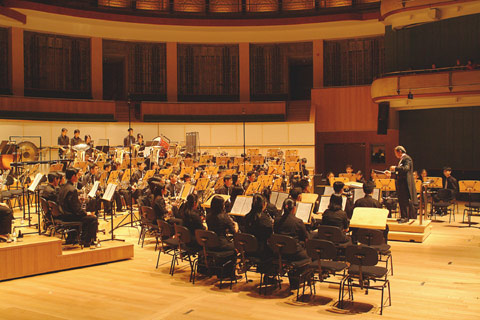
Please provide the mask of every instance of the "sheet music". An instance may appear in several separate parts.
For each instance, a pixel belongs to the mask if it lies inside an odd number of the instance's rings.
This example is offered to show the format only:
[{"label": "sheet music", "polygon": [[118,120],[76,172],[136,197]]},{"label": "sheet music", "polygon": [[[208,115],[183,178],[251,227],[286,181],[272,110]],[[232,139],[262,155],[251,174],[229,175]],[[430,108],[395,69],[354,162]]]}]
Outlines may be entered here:
[{"label": "sheet music", "polygon": [[279,192],[275,191],[272,191],[270,198],[270,202],[274,204],[276,204],[278,198]]},{"label": "sheet music", "polygon": [[88,197],[93,198],[94,198],[98,189],[100,181],[95,181],[95,182],[91,190],[88,194]]},{"label": "sheet music", "polygon": [[296,211],[295,216],[300,219],[305,223],[309,223],[311,213],[313,205],[312,203],[298,202]]},{"label": "sheet music", "polygon": [[323,195],[325,196],[329,196],[333,194],[334,194],[334,191],[333,187],[329,186],[325,186],[324,193]]},{"label": "sheet music", "polygon": [[250,212],[252,206],[253,198],[254,197],[242,196],[237,196],[237,198],[236,198],[233,206],[230,213],[236,215],[244,216]]},{"label": "sheet music", "polygon": [[[365,193],[364,193],[363,189],[354,189],[354,198],[353,200],[354,202],[359,199],[365,197]],[[373,199],[380,200],[380,189],[376,188],[373,190],[372,197]]]},{"label": "sheet music", "polygon": [[289,194],[287,193],[279,192],[278,195],[276,203],[275,201],[275,205],[279,211],[280,210],[281,210],[283,206],[283,202],[288,198]]},{"label": "sheet music", "polygon": [[[326,210],[328,209],[329,204],[330,200],[330,196],[322,196],[320,200],[320,202],[318,212],[322,213]],[[347,197],[343,196],[342,197],[342,210],[345,210],[347,199]]]},{"label": "sheet music", "polygon": [[36,188],[37,188],[40,181],[43,177],[43,174],[39,173],[37,173],[37,174],[34,179],[34,180],[30,186],[29,186],[28,190],[32,192],[35,192]]},{"label": "sheet music", "polygon": [[112,183],[109,183],[107,186],[106,190],[102,198],[102,200],[109,201],[111,201],[115,191],[117,185]]}]

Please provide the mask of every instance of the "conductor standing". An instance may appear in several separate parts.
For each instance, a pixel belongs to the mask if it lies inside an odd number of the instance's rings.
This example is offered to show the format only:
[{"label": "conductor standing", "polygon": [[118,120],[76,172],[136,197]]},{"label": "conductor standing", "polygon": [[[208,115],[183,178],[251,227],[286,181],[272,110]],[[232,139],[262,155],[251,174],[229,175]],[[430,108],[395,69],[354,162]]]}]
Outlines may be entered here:
[{"label": "conductor standing", "polygon": [[398,165],[390,167],[390,171],[396,173],[396,179],[395,184],[400,208],[401,218],[398,223],[403,223],[408,222],[409,219],[417,219],[417,214],[414,206],[417,202],[414,177],[413,176],[413,161],[411,157],[406,154],[406,149],[402,146],[397,146],[394,150],[396,158],[400,159]]}]

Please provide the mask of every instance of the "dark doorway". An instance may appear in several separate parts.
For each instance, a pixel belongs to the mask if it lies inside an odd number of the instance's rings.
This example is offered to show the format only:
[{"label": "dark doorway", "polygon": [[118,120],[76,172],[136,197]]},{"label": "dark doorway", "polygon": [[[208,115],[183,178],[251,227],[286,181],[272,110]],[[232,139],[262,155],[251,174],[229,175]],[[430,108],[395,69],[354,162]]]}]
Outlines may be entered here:
[{"label": "dark doorway", "polygon": [[125,87],[125,61],[123,57],[105,57],[103,63],[103,100],[126,100]]},{"label": "dark doorway", "polygon": [[310,100],[311,94],[311,90],[313,86],[313,63],[311,59],[293,59],[289,61],[289,90],[290,100]]},{"label": "dark doorway", "polygon": [[350,143],[346,144],[324,144],[324,156],[325,170],[334,172],[336,176],[340,173],[345,173],[345,166],[350,163],[353,167],[355,172],[359,170],[365,171],[365,157],[366,147],[365,143]]}]

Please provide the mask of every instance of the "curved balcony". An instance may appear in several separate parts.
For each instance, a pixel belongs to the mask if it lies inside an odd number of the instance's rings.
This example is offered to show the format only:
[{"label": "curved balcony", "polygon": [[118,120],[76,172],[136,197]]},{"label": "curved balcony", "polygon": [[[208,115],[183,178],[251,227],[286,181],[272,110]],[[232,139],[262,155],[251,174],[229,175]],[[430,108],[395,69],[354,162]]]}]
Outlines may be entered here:
[{"label": "curved balcony", "polygon": [[480,2],[475,0],[459,0],[455,1],[449,0],[381,0],[381,18],[386,25],[390,25],[394,28],[400,28],[405,26],[451,18],[473,14],[480,13]]},{"label": "curved balcony", "polygon": [[445,69],[425,70],[417,70],[400,73],[375,80],[372,85],[371,90],[372,100],[377,103],[390,101],[390,107],[402,109],[410,109],[431,108],[461,106],[476,106],[480,105],[480,70],[464,70],[452,68]]},{"label": "curved balcony", "polygon": [[11,0],[3,0],[3,6],[10,7],[26,8],[30,6],[46,5],[106,13],[167,18],[196,18],[219,19],[231,18],[240,19],[277,18],[333,15],[338,14],[348,14],[379,13],[380,0],[41,0],[33,1]]}]

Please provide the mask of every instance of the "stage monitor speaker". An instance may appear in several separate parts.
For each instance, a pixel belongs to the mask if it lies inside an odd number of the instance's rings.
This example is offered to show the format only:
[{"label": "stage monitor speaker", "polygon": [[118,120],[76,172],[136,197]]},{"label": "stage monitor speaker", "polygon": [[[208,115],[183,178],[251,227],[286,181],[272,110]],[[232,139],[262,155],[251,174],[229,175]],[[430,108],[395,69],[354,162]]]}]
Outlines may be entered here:
[{"label": "stage monitor speaker", "polygon": [[382,135],[386,135],[387,133],[389,118],[389,102],[381,102],[378,106],[378,113],[377,130],[377,134]]}]

